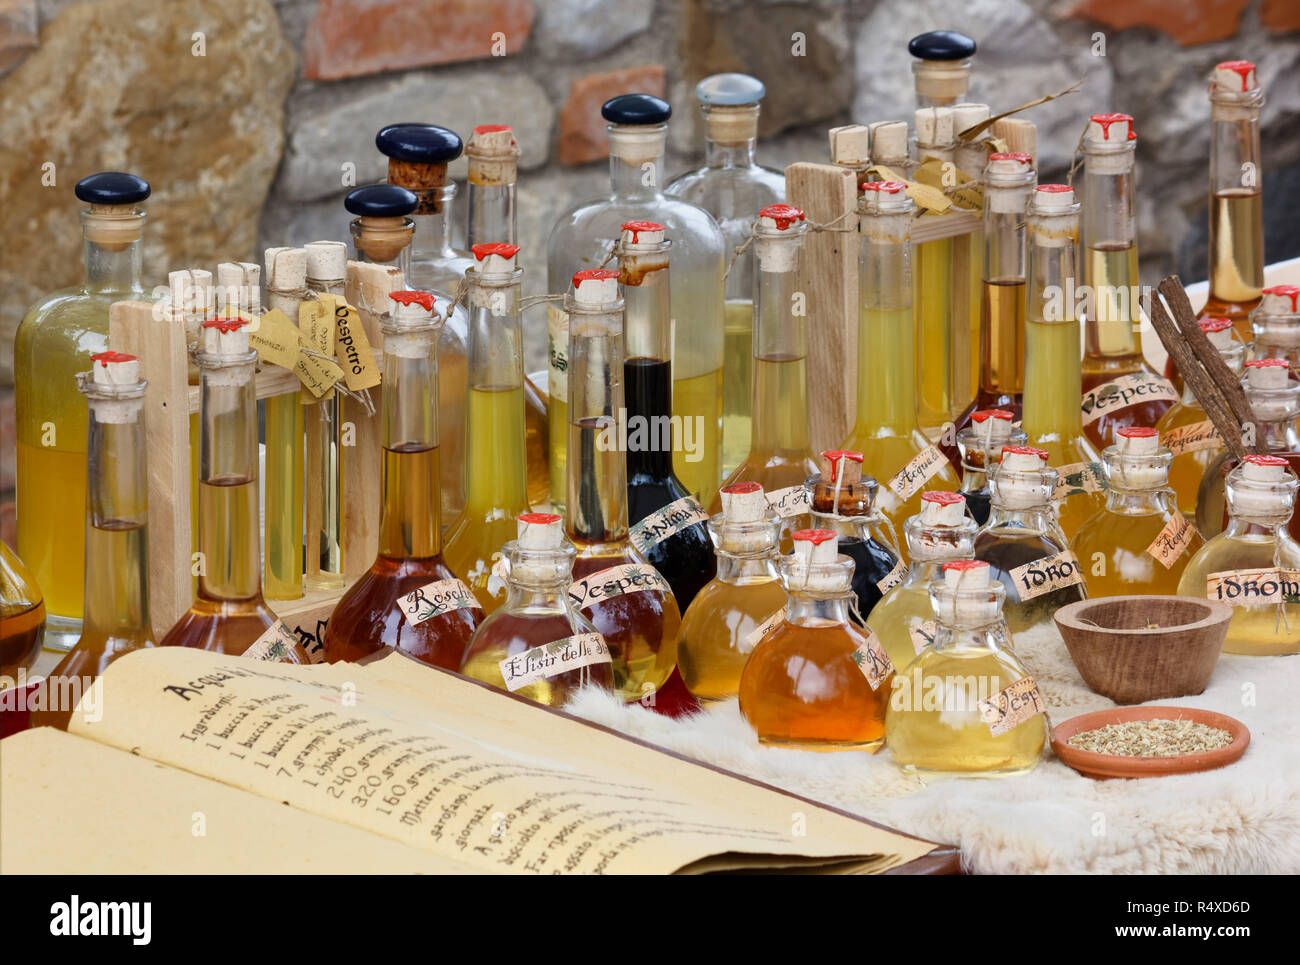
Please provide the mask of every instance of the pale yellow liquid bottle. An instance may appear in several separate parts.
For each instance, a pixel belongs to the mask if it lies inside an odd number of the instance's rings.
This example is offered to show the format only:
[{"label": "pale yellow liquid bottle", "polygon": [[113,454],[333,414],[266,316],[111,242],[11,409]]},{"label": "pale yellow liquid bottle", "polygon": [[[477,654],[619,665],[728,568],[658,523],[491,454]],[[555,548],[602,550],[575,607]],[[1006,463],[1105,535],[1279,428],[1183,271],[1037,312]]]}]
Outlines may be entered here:
[{"label": "pale yellow liquid bottle", "polygon": [[[942,238],[916,244],[913,265],[915,318],[916,418],[921,431],[930,440],[937,439],[953,414],[953,343],[952,316],[954,309],[953,269],[955,244],[965,239]],[[915,112],[917,160],[922,164],[933,159],[945,164],[952,164],[955,141],[953,113],[950,107],[924,107]]]}]

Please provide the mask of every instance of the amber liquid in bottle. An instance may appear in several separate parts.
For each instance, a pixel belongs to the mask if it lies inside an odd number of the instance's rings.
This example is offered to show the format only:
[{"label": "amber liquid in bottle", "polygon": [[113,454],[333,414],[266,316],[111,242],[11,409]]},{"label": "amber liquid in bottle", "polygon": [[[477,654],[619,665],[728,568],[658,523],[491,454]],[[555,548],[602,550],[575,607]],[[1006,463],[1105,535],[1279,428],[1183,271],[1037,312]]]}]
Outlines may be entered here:
[{"label": "amber liquid in bottle", "polygon": [[0,678],[8,678],[11,683],[20,668],[29,669],[38,657],[44,633],[46,614],[41,592],[23,566],[6,544],[0,543]]}]

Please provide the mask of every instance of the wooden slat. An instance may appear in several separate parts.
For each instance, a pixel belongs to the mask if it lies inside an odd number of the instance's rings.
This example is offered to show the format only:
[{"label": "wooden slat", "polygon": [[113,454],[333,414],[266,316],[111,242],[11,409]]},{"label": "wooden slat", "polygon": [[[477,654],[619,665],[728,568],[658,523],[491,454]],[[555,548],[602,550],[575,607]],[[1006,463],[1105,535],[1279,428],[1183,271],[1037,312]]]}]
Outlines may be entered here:
[{"label": "wooden slat", "polygon": [[943,238],[967,235],[981,226],[981,213],[954,208],[947,213],[939,215],[928,215],[915,219],[912,224],[910,234],[912,242],[916,244]]}]

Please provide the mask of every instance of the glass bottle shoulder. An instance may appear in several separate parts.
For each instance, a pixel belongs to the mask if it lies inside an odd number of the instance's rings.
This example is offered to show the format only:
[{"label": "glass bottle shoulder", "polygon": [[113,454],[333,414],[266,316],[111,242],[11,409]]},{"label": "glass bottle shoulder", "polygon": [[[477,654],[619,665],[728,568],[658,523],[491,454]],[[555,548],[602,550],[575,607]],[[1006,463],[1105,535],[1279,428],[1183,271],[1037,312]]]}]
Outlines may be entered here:
[{"label": "glass bottle shoulder", "polygon": [[742,219],[747,223],[752,222],[758,211],[767,205],[786,202],[786,180],[783,173],[771,168],[756,164],[747,166],[713,167],[705,166],[679,175],[670,181],[664,192],[667,196],[680,199],[699,206],[711,214],[721,223],[735,219]]}]

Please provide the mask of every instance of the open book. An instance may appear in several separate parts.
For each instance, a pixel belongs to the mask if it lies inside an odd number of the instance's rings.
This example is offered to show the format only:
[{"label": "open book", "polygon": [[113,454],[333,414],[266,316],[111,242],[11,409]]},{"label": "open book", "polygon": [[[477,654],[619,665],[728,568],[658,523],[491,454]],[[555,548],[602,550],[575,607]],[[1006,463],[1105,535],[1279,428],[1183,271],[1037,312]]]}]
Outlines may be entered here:
[{"label": "open book", "polygon": [[294,667],[179,648],[155,648],[123,656],[87,693],[66,734],[44,727],[0,741],[0,871],[59,873],[205,872],[659,873],[778,869],[858,874],[953,863],[936,846],[681,757],[394,654],[366,664]]}]

